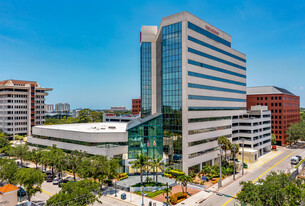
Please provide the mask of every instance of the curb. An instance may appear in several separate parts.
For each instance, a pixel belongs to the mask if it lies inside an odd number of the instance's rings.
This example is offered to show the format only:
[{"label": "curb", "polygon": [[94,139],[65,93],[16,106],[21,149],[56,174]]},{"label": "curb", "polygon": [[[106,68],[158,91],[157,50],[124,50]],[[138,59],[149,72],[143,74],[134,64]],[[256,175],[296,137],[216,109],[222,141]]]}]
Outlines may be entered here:
[{"label": "curb", "polygon": [[122,202],[136,206],[137,206],[137,205],[131,202],[129,202],[122,200],[121,199],[110,196],[105,196],[108,197],[109,197],[113,199],[118,200]]}]

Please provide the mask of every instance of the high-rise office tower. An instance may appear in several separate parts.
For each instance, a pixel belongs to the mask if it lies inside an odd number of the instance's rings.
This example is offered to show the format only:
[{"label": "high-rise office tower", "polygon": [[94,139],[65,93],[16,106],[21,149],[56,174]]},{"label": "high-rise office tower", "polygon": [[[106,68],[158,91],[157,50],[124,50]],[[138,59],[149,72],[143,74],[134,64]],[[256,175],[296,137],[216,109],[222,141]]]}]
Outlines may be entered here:
[{"label": "high-rise office tower", "polygon": [[32,127],[36,125],[40,125],[44,124],[45,120],[45,98],[48,94],[47,92],[53,90],[50,88],[42,88],[37,82],[33,81],[7,80],[3,80],[5,81],[0,81],[0,128],[3,132],[15,135],[15,134],[30,135]]},{"label": "high-rise office tower", "polygon": [[145,153],[149,155],[162,156],[167,163],[186,172],[193,170],[201,170],[201,165],[219,163],[219,147],[217,143],[218,137],[225,136],[232,139],[232,116],[239,115],[246,112],[246,56],[231,48],[231,36],[193,15],[188,12],[181,12],[162,19],[160,26],[142,26],[141,31],[141,98],[142,102],[141,115],[142,119],[135,123],[129,125],[129,159],[133,159],[137,153]]}]

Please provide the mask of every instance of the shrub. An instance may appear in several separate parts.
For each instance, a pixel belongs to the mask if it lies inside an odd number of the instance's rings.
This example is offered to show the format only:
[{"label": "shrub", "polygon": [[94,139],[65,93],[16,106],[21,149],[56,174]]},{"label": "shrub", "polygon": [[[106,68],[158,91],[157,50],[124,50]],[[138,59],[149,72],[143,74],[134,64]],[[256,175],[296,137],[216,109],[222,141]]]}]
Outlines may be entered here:
[{"label": "shrub", "polygon": [[181,171],[177,170],[170,170],[168,173],[172,175],[172,176],[176,178],[178,176],[186,174],[185,173]]},{"label": "shrub", "polygon": [[128,174],[126,173],[122,173],[118,174],[119,181],[120,180],[122,180],[128,178]]},{"label": "shrub", "polygon": [[177,193],[176,193],[170,196],[170,200],[172,204],[177,204],[177,203],[182,201],[187,198],[187,193],[179,192]]},{"label": "shrub", "polygon": [[167,173],[164,173],[164,176],[170,178],[172,178],[172,175]]},{"label": "shrub", "polygon": [[174,170],[173,169],[172,167],[167,167],[164,171],[165,173],[169,173],[170,170]]},{"label": "shrub", "polygon": [[188,175],[192,178],[196,177],[196,173],[191,173]]}]

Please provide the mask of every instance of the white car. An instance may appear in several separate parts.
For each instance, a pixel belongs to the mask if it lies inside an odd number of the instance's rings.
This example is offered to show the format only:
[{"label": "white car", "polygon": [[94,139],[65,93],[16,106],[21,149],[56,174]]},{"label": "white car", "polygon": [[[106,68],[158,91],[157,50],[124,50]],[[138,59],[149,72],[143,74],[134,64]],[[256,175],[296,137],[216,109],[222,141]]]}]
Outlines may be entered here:
[{"label": "white car", "polygon": [[53,185],[57,185],[61,179],[62,178],[56,177],[53,181]]},{"label": "white car", "polygon": [[299,162],[299,158],[297,157],[292,157],[291,160],[291,164],[293,165],[297,165]]}]

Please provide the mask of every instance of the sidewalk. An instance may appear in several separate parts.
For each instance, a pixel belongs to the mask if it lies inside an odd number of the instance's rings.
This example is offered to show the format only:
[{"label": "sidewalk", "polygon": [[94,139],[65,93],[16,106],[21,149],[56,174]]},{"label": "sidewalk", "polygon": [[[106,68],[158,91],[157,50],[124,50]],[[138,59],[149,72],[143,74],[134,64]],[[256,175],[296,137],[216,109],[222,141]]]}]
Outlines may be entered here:
[{"label": "sidewalk", "polygon": [[[196,206],[200,204],[206,199],[210,197],[213,193],[218,191],[218,184],[214,184],[214,185],[208,188],[208,190],[214,191],[209,193],[208,193],[204,191],[204,190],[198,193],[182,202],[176,205],[179,205],[177,206],[189,205]],[[254,170],[273,159],[274,158],[283,153],[283,150],[281,148],[276,151],[271,151],[268,153],[260,157],[257,162],[254,163],[250,165],[248,165],[248,169],[244,169],[245,175],[254,171]],[[222,180],[222,185],[221,189],[222,189],[234,182],[233,177],[233,175]],[[235,181],[242,177],[242,173],[241,171],[235,175]]]},{"label": "sidewalk", "polygon": [[264,164],[278,156],[283,153],[283,148],[278,148],[278,150],[277,151],[273,151],[273,150],[266,154],[258,158],[258,159],[255,163],[251,164],[248,165],[248,169],[244,170],[248,173],[253,171]]},{"label": "sidewalk", "polygon": [[[126,203],[130,203],[130,205],[139,206],[141,206],[142,202],[142,196],[132,193],[123,191],[121,190],[117,190],[117,196],[116,198],[114,194],[112,195],[108,195],[106,196],[111,197],[117,199]],[[153,206],[154,206],[154,203],[156,203],[156,206],[161,206],[165,205],[161,202],[145,197],[144,198],[144,205],[146,205],[147,206],[151,200]],[[121,200],[121,194],[122,194],[124,193],[126,194],[126,198],[125,200]]]}]

